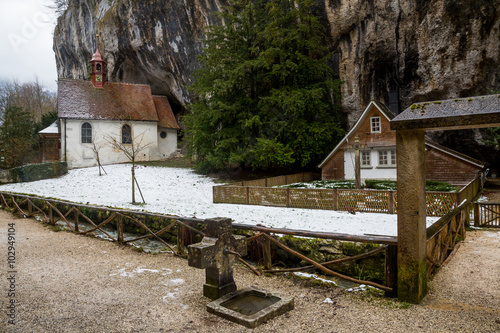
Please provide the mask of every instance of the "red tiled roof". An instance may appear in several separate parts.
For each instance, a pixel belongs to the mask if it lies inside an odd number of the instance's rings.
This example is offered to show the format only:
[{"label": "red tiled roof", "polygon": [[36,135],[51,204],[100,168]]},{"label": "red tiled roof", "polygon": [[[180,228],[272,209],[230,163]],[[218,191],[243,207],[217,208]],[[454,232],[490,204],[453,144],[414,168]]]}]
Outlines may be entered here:
[{"label": "red tiled roof", "polygon": [[60,80],[58,83],[58,114],[60,118],[89,119],[124,120],[143,121],[157,121],[161,127],[175,128],[179,128],[170,108],[168,101],[159,103],[161,108],[157,111],[149,85],[128,84],[107,82],[103,88],[93,88],[91,81],[77,80]]},{"label": "red tiled roof", "polygon": [[153,95],[153,99],[156,109],[159,120],[158,126],[165,128],[180,129],[180,128],[174,115],[167,97],[163,96]]}]

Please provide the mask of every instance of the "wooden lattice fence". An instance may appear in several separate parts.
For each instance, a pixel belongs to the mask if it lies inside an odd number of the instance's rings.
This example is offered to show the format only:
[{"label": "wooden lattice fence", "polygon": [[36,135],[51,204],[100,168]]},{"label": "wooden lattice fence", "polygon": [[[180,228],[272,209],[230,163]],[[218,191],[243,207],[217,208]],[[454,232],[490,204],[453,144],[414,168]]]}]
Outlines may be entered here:
[{"label": "wooden lattice fence", "polygon": [[[247,238],[247,243],[259,240],[265,245],[262,247],[263,267],[259,270],[241,258],[237,259],[248,267],[255,273],[260,275],[262,271],[269,273],[282,273],[295,270],[308,269],[303,267],[296,269],[274,269],[271,254],[271,244],[307,262],[325,274],[335,276],[356,283],[370,285],[385,291],[388,295],[392,295],[395,289],[396,277],[397,239],[393,237],[379,236],[361,236],[333,233],[271,228],[242,224],[233,224],[234,229],[254,232],[253,236]],[[43,222],[54,225],[58,222],[64,222],[70,231],[81,234],[88,235],[98,230],[107,236],[110,241],[121,243],[130,243],[146,238],[154,238],[162,243],[171,250],[174,255],[185,256],[185,247],[191,243],[185,241],[184,234],[187,228],[203,237],[203,231],[196,228],[205,224],[205,220],[194,218],[187,218],[137,211],[86,205],[46,198],[4,192],[0,192],[0,204],[1,208],[26,217],[35,217]],[[288,247],[277,239],[276,234],[354,242],[381,244],[379,248],[360,255],[338,259],[331,262],[319,263]],[[356,279],[334,271],[328,267],[339,262],[354,261],[374,255],[385,251],[385,284],[380,284],[375,282]],[[123,228],[125,221],[138,225],[146,234],[125,238]],[[177,244],[170,244],[159,236],[177,227]],[[165,221],[166,227],[156,228],[146,222],[148,218]],[[102,228],[113,223],[116,227],[117,238]],[[78,226],[81,218],[94,226],[87,230],[83,230]],[[98,212],[101,217],[98,221],[90,216],[92,212]]]},{"label": "wooden lattice fence", "polygon": [[[259,240],[263,243],[262,249],[263,267],[257,269],[243,259],[237,258],[240,262],[246,265],[255,273],[282,273],[313,268],[319,269],[325,274],[339,277],[357,283],[370,285],[385,291],[387,295],[395,296],[397,277],[397,238],[382,236],[364,236],[312,231],[269,228],[260,226],[241,224],[233,224],[234,229],[254,232],[254,235],[247,238],[247,243]],[[109,240],[120,243],[129,243],[146,238],[154,238],[162,243],[177,256],[185,256],[185,247],[190,244],[184,237],[187,229],[202,236],[205,234],[197,228],[204,225],[205,220],[194,218],[186,218],[146,212],[92,206],[32,196],[0,192],[0,206],[7,211],[27,217],[36,217],[42,221],[53,225],[60,221],[64,222],[72,232],[87,235],[97,230],[106,234]],[[465,227],[468,223],[470,202],[466,200],[456,208],[444,216],[427,230],[427,246],[428,274],[432,274],[447,258],[459,240],[465,238]],[[288,235],[309,238],[380,244],[379,248],[360,255],[319,263],[288,247],[277,239],[276,234]],[[331,266],[342,262],[362,259],[381,252],[385,252],[385,280],[384,284],[352,278],[332,270]],[[271,255],[271,244],[311,264],[305,267],[285,269],[277,269],[273,267],[273,259]],[[138,225],[146,234],[127,238],[124,237],[123,227],[126,221]],[[172,229],[177,229],[176,244],[170,244],[159,236]],[[116,227],[116,237],[107,232],[102,227],[113,222]],[[79,228],[80,218],[88,222],[94,227],[85,231]],[[147,222],[147,218],[163,221],[162,227],[154,227]],[[292,193],[288,198],[294,198],[296,189],[273,189]],[[98,221],[89,216],[90,212],[98,212],[101,217]],[[319,198],[325,195],[326,190],[316,190]],[[364,202],[377,201],[377,197],[370,197]]]},{"label": "wooden lattice fence", "polygon": [[[273,188],[273,186],[280,186],[292,183],[312,181],[316,177],[311,173],[283,176],[213,187],[213,203],[243,204],[282,207],[331,210],[397,214],[397,191],[369,190],[312,189],[294,188]],[[479,176],[457,192],[426,192],[427,216],[443,216],[464,200],[472,201],[482,188],[481,178]]]},{"label": "wooden lattice fence", "polygon": [[500,203],[483,203],[476,202],[474,205],[474,226],[479,227],[500,227]]},{"label": "wooden lattice fence", "polygon": [[434,273],[435,269],[441,266],[447,259],[455,248],[458,241],[465,239],[466,235],[465,227],[470,224],[469,223],[471,205],[469,200],[464,200],[460,205],[449,212],[427,229],[427,276],[429,277]]}]

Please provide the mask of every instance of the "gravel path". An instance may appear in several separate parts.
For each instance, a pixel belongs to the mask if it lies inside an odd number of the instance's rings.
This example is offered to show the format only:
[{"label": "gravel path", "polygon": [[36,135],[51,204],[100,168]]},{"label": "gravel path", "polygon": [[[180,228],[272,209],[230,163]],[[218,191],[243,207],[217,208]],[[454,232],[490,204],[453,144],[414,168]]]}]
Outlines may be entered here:
[{"label": "gravel path", "polygon": [[[239,287],[254,285],[270,291],[295,297],[294,310],[253,330],[248,329],[205,312],[205,305],[210,301],[202,296],[202,285],[204,281],[204,271],[189,267],[187,261],[169,254],[149,255],[99,239],[77,235],[67,232],[54,232],[48,227],[32,219],[20,219],[0,210],[0,300],[1,304],[0,331],[35,332],[282,332],[500,332],[500,231],[470,231],[451,262],[443,268],[430,284],[430,292],[421,304],[410,306],[364,292],[346,293],[340,289],[306,285],[303,281],[281,277],[257,277],[246,268],[239,266],[235,269],[235,280]],[[8,303],[7,231],[9,223],[15,223],[16,249],[15,268],[17,272],[15,279],[16,325],[8,325],[7,309]],[[334,303],[322,303],[328,296]]]}]

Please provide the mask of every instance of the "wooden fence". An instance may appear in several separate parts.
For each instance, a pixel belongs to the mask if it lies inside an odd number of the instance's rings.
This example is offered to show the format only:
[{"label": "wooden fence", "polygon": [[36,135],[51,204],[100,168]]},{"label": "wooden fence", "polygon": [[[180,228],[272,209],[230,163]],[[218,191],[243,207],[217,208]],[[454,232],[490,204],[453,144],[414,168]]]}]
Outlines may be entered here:
[{"label": "wooden fence", "polygon": [[484,203],[474,202],[474,226],[479,227],[500,227],[500,203]]},{"label": "wooden fence", "polygon": [[469,223],[471,205],[469,200],[464,200],[460,205],[449,212],[427,229],[427,273],[428,279],[432,275],[436,268],[440,267],[444,263],[455,248],[458,241],[465,239],[466,235],[465,228]]},{"label": "wooden fence", "polygon": [[[271,249],[272,244],[305,261],[326,274],[338,277],[356,283],[370,285],[385,291],[388,295],[392,295],[395,290],[397,275],[397,241],[396,237],[376,236],[361,236],[333,233],[271,228],[266,227],[234,223],[233,228],[238,230],[253,231],[254,235],[247,238],[247,242],[252,242],[260,239],[262,244],[263,269],[259,270],[240,257],[239,260],[257,274],[261,272],[278,273],[293,271],[295,269],[273,269]],[[205,220],[194,218],[187,218],[137,211],[85,205],[64,201],[4,192],[0,192],[0,204],[2,208],[16,214],[26,217],[36,217],[43,222],[53,225],[61,221],[73,232],[87,235],[97,230],[105,234],[111,241],[121,243],[129,243],[146,238],[154,238],[162,243],[177,256],[185,256],[185,247],[191,243],[185,241],[184,235],[188,229],[202,236],[205,234],[195,227],[204,227]],[[379,248],[360,255],[340,259],[324,263],[319,263],[290,248],[278,240],[276,234],[354,242],[381,244]],[[334,271],[329,266],[342,262],[357,260],[380,253],[385,251],[385,281],[383,285],[375,282],[356,279]],[[123,224],[126,220],[141,227],[146,234],[124,239]],[[177,228],[177,245],[171,245],[159,236],[173,228]],[[153,218],[166,222],[167,227],[159,228],[153,228],[144,221],[148,218]],[[111,235],[102,227],[113,222],[116,226],[117,238]],[[79,219],[84,219],[94,227],[89,230],[83,231],[79,228]],[[91,211],[103,213],[101,220],[96,221],[88,216]],[[301,267],[295,270],[309,269],[307,267]]]},{"label": "wooden fence", "polygon": [[[301,174],[284,176],[227,185],[213,186],[213,203],[260,205],[265,206],[297,208],[364,212],[397,214],[397,191],[371,190],[312,189],[292,188],[275,188],[270,186],[282,186],[284,182],[295,183],[299,179],[315,179],[312,173],[305,176]],[[426,192],[427,216],[442,216],[454,208],[465,199],[472,201],[482,188],[481,178],[477,177],[458,192]]]},{"label": "wooden fence", "polygon": [[[249,243],[260,239],[263,262],[263,267],[259,270],[241,258],[239,260],[257,274],[261,272],[270,273],[282,273],[313,268],[319,269],[325,274],[335,276],[356,283],[370,285],[385,291],[387,295],[395,296],[397,277],[397,238],[384,236],[363,236],[323,232],[315,232],[300,230],[282,229],[235,223],[232,228],[239,230],[253,231],[253,235],[246,239]],[[0,206],[4,209],[16,214],[28,217],[36,216],[41,221],[54,225],[58,222],[64,222],[72,232],[83,234],[89,234],[97,230],[101,231],[112,241],[120,243],[131,243],[146,238],[154,238],[162,243],[177,256],[185,256],[185,247],[190,244],[184,236],[188,230],[200,235],[204,235],[202,230],[205,220],[194,218],[187,218],[154,213],[86,205],[51,199],[5,192],[0,192]],[[428,275],[432,274],[435,268],[440,266],[450,254],[459,240],[465,238],[465,225],[469,224],[470,201],[464,200],[460,205],[441,218],[427,230],[427,245]],[[308,238],[379,244],[379,248],[363,254],[339,259],[327,262],[319,263],[288,247],[277,239],[276,234],[289,235]],[[352,260],[358,260],[375,255],[381,252],[385,252],[385,281],[383,285],[372,281],[365,281],[353,278],[337,272],[331,269],[332,265]],[[273,269],[273,264],[271,252],[271,244],[309,263],[310,266],[285,269]],[[125,239],[123,231],[123,224],[126,220],[141,227],[146,234]],[[177,241],[175,245],[169,244],[160,236],[172,228],[177,228]],[[102,228],[113,221],[115,222],[117,234],[116,239]],[[146,222],[147,217],[165,222],[166,227],[154,228]],[[90,230],[82,231],[79,227],[79,219],[83,219],[94,226]],[[102,213],[100,220],[95,221],[87,215],[92,211]]]}]

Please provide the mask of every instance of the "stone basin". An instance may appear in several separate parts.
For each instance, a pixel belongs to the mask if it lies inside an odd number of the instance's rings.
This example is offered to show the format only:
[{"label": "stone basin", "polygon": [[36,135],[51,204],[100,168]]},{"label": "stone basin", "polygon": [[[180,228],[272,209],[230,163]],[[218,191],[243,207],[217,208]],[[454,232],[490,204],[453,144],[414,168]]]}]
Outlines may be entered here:
[{"label": "stone basin", "polygon": [[227,294],[220,298],[207,304],[207,311],[229,320],[250,328],[254,328],[261,324],[294,308],[294,302],[293,298],[288,298],[274,293],[270,293],[254,287],[247,287]]}]

